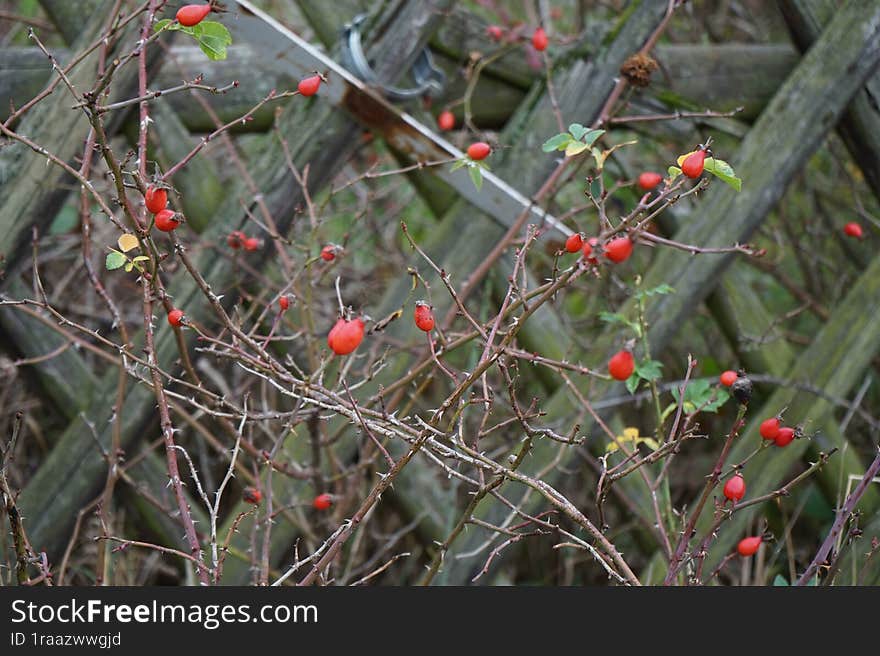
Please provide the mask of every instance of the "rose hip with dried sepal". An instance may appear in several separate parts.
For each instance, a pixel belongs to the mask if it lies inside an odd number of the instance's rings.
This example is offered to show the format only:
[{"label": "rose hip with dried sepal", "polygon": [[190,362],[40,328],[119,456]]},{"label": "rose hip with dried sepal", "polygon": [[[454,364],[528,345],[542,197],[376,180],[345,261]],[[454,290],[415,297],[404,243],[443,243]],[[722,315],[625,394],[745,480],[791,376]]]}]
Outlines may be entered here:
[{"label": "rose hip with dried sepal", "polygon": [[179,309],[173,309],[167,314],[167,319],[169,324],[174,327],[179,327],[183,326],[186,322],[186,318],[184,312]]},{"label": "rose hip with dried sepal", "polygon": [[565,250],[569,253],[575,253],[583,249],[584,243],[583,235],[580,233],[574,233],[567,238],[565,245]]},{"label": "rose hip with dried sepal", "polygon": [[247,503],[255,505],[259,505],[262,499],[262,493],[256,488],[252,486],[248,486],[243,489],[242,494],[242,499]]},{"label": "rose hip with dried sepal", "polygon": [[417,301],[415,306],[414,319],[416,326],[421,330],[428,333],[432,331],[435,325],[435,320],[432,308],[426,301]]}]

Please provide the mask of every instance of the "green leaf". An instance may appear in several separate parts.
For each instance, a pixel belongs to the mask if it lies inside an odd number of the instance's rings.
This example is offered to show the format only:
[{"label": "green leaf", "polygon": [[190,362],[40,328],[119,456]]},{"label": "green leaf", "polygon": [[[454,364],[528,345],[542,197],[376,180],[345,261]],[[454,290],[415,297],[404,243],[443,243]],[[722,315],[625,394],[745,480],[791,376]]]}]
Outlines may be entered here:
[{"label": "green leaf", "polygon": [[114,270],[123,266],[127,260],[126,256],[122,253],[111,249],[111,250],[107,255],[105,261],[105,266],[107,270]]},{"label": "green leaf", "polygon": [[194,35],[197,40],[202,51],[212,60],[225,60],[227,56],[226,49],[232,42],[232,38],[230,33],[226,26],[221,23],[214,21],[202,21],[193,28]]},{"label": "green leaf", "polygon": [[125,264],[125,271],[130,273],[134,266],[135,266],[133,262],[130,261]]},{"label": "green leaf", "polygon": [[580,141],[588,129],[582,125],[578,123],[574,123],[569,126],[569,131],[574,139]]},{"label": "green leaf", "polygon": [[707,158],[704,163],[704,171],[711,173],[730,186],[734,188],[737,192],[741,191],[742,184],[742,180],[737,177],[732,167],[725,161],[712,158]]},{"label": "green leaf", "polygon": [[772,585],[776,587],[788,587],[789,585],[787,579],[780,574],[777,574],[773,580]]},{"label": "green leaf", "polygon": [[584,136],[580,140],[587,144],[588,146],[592,146],[595,141],[605,133],[605,130],[598,129],[596,130],[591,130]]},{"label": "green leaf", "polygon": [[[729,392],[725,389],[721,389],[711,384],[708,379],[700,379],[689,382],[685,392],[685,407],[689,405],[694,409],[699,408],[703,411],[708,412],[717,412],[730,398]],[[677,387],[671,390],[672,395],[677,404],[679,401],[679,388]]]},{"label": "green leaf", "polygon": [[[154,27],[154,31],[157,32],[167,29],[174,30],[172,29],[176,29],[170,25],[174,22],[170,19],[164,19],[157,22]],[[180,26],[176,22],[175,25]]]},{"label": "green leaf", "polygon": [[469,174],[474,185],[477,190],[481,190],[482,186],[482,171],[480,167],[476,166],[469,167]]},{"label": "green leaf", "polygon": [[594,178],[590,186],[590,193],[592,197],[598,201],[601,193],[601,182],[599,178]]},{"label": "green leaf", "polygon": [[635,374],[641,378],[650,381],[659,379],[662,375],[662,363],[655,360],[645,360],[636,363]]},{"label": "green leaf", "polygon": [[463,158],[456,161],[450,168],[450,172],[453,172],[469,164],[467,158]]},{"label": "green leaf", "polygon": [[549,153],[558,150],[564,150],[572,140],[571,135],[564,133],[559,133],[545,142],[542,146],[542,150]]},{"label": "green leaf", "polygon": [[601,321],[611,324],[622,324],[628,327],[639,337],[641,337],[641,328],[637,322],[630,321],[623,315],[619,313],[613,313],[605,311],[601,311],[598,316]]},{"label": "green leaf", "polygon": [[635,294],[636,298],[641,298],[652,297],[658,295],[664,295],[674,293],[675,289],[671,286],[665,283],[651,289],[644,290],[640,290]]},{"label": "green leaf", "polygon": [[632,394],[636,391],[640,383],[640,378],[637,373],[634,373],[625,381],[625,385],[628,391]]},{"label": "green leaf", "polygon": [[677,177],[682,174],[681,168],[674,166],[668,166],[668,174],[673,180]]},{"label": "green leaf", "polygon": [[565,154],[568,158],[579,154],[589,148],[587,144],[577,141],[571,141],[568,145],[565,150]]},{"label": "green leaf", "polygon": [[131,261],[136,263],[141,261],[145,261],[151,259],[147,256],[138,256],[136,257]]}]

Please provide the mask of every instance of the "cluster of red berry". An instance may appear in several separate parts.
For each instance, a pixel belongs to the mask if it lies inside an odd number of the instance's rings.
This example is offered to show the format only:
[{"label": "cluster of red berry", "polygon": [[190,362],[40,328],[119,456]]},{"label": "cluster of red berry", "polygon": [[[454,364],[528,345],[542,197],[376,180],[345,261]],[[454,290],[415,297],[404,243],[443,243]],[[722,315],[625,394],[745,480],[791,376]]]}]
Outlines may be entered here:
[{"label": "cluster of red berry", "polygon": [[256,237],[249,237],[240,231],[232,231],[227,238],[227,243],[229,247],[235,250],[242,249],[249,251],[257,251],[261,245],[261,240]]},{"label": "cluster of red berry", "polygon": [[157,229],[164,232],[170,232],[177,228],[180,223],[176,213],[172,210],[167,208],[167,190],[163,187],[152,185],[147,188],[144,196],[145,206],[154,216],[154,223]]},{"label": "cluster of red berry", "polygon": [[[262,494],[260,490],[252,486],[248,486],[242,489],[242,498],[244,502],[259,506],[262,500]],[[332,507],[333,503],[333,498],[331,494],[327,493],[323,493],[316,496],[312,501],[312,505],[316,510],[325,511]]]},{"label": "cluster of red berry", "polygon": [[[763,420],[759,427],[759,434],[764,440],[771,441],[778,447],[786,447],[799,436],[799,429],[781,425],[781,417],[777,416]],[[744,497],[746,489],[745,481],[742,475],[738,472],[726,482],[723,489],[724,496],[730,501],[735,503]],[[737,552],[743,556],[751,556],[755,554],[765,538],[761,536],[751,536],[743,539],[738,543]],[[720,383],[726,387],[732,387],[739,378],[739,374],[732,370],[726,370],[720,376]]]}]

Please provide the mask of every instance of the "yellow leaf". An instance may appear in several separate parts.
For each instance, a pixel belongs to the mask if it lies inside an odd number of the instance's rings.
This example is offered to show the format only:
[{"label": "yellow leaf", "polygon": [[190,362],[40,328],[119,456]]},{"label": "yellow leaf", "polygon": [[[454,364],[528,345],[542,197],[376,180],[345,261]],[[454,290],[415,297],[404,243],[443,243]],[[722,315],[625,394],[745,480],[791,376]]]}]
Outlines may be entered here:
[{"label": "yellow leaf", "polygon": [[690,152],[685,154],[678,157],[677,162],[680,168],[685,160],[685,159],[697,151],[692,151]]},{"label": "yellow leaf", "polygon": [[618,450],[620,445],[623,444],[635,442],[639,439],[639,429],[634,427],[628,427],[623,430],[622,434],[617,436],[616,440],[609,443],[606,448],[606,453],[612,453]]},{"label": "yellow leaf", "polygon": [[134,235],[129,233],[125,233],[119,237],[117,244],[122,252],[127,252],[137,247],[138,247],[139,243],[137,239]]},{"label": "yellow leaf", "polygon": [[582,142],[578,141],[571,141],[565,150],[565,156],[570,157],[579,154],[585,150],[590,146]]}]

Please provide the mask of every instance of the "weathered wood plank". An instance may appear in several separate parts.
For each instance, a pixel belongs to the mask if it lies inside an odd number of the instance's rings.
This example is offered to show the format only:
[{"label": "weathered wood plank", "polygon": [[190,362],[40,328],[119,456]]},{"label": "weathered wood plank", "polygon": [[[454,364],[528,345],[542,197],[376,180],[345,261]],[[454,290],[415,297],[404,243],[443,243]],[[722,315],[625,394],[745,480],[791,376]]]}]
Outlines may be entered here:
[{"label": "weathered wood plank", "polygon": [[[746,240],[781,196],[787,185],[843,111],[848,101],[862,85],[880,60],[880,6],[867,9],[858,2],[848,2],[774,97],[744,141],[737,155],[730,159],[744,180],[743,191],[738,194],[717,185],[706,195],[701,208],[701,218],[685,224],[676,236],[680,242],[718,246]],[[669,282],[676,290],[675,294],[661,297],[649,306],[650,341],[655,349],[663,349],[679,326],[714,287],[720,274],[733,260],[732,255],[695,257],[666,248],[659,252],[644,277],[647,288]],[[570,396],[563,390],[555,395],[545,407],[548,421],[563,421],[575,412]],[[538,442],[529,461],[529,470],[537,470],[549,463],[556,453],[553,445]],[[612,353],[613,336],[607,334],[593,344],[596,353]],[[480,507],[480,512],[488,514],[494,504],[489,500]],[[463,582],[469,573],[459,568],[455,582]],[[594,386],[592,397],[606,393],[600,384]],[[465,552],[474,545],[472,538],[458,547]]]}]

